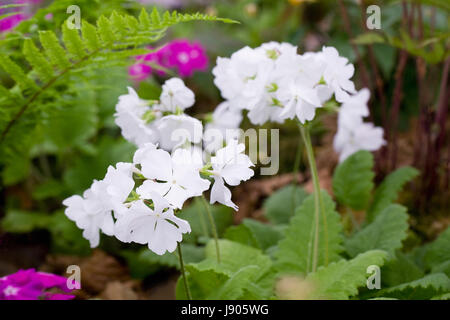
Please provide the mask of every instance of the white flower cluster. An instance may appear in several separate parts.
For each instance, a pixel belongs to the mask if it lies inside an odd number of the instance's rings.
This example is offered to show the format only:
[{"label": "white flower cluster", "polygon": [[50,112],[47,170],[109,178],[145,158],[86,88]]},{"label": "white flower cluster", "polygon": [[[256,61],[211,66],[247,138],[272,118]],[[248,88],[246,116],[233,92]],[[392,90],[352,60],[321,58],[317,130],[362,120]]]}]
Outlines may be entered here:
[{"label": "white flower cluster", "polygon": [[339,110],[338,119],[338,129],[333,142],[334,148],[339,154],[339,162],[343,161],[352,154],[360,150],[376,151],[386,143],[383,138],[384,130],[380,127],[375,127],[373,123],[367,123],[363,122],[363,118],[369,115],[368,103],[370,96],[370,92],[368,89],[364,88],[356,94],[345,99]]},{"label": "white flower cluster", "polygon": [[238,138],[239,134],[237,130],[242,120],[241,112],[229,108],[226,102],[217,107],[206,126],[204,133],[202,122],[184,113],[184,110],[193,106],[195,99],[194,93],[178,78],[173,78],[166,81],[163,86],[159,101],[143,101],[132,88],[128,88],[129,93],[119,97],[119,102],[116,107],[116,124],[121,128],[123,137],[140,147],[148,143],[158,144],[160,148],[169,151],[191,144],[201,148],[203,143],[206,151],[210,154],[222,147],[228,140]]},{"label": "white flower cluster", "polygon": [[351,79],[354,73],[354,66],[345,58],[340,56],[337,50],[332,47],[325,47],[319,52],[307,52],[301,55],[297,54],[297,47],[287,43],[268,42],[255,49],[245,47],[232,54],[230,58],[218,57],[216,67],[212,70],[215,77],[214,82],[227,102],[229,109],[238,112],[242,110],[248,110],[248,117],[253,124],[261,125],[268,121],[282,123],[287,119],[297,118],[303,124],[314,119],[317,108],[321,108],[325,102],[334,97],[337,102],[342,103],[342,107],[340,113],[339,130],[335,140],[335,147],[342,160],[354,152],[363,149],[374,151],[384,144],[382,128],[375,128],[371,123],[363,123],[362,118],[368,115],[367,103],[364,99],[368,91],[356,92],[354,83]]},{"label": "white flower cluster", "polygon": [[[191,231],[189,223],[179,218],[175,214],[189,198],[200,196],[211,187],[210,196],[210,204],[218,202],[237,210],[237,206],[232,202],[231,193],[227,186],[235,186],[253,176],[252,163],[244,153],[245,146],[236,139],[221,141],[208,150],[209,161],[205,164],[202,146],[203,134],[203,127],[200,121],[183,113],[184,109],[191,107],[194,102],[194,95],[180,79],[174,78],[165,82],[159,102],[151,102],[140,99],[134,90],[129,87],[129,94],[121,96],[116,107],[116,123],[121,127],[123,136],[138,145],[132,163],[118,163],[115,168],[110,166],[103,180],[93,182],[90,188],[84,192],[83,196],[75,195],[64,200],[63,204],[67,206],[65,213],[83,232],[83,236],[90,241],[91,247],[96,247],[99,243],[100,231],[116,238],[123,242],[134,242],[147,245],[154,252],[161,255],[167,251],[173,252],[182,239],[182,235]],[[242,115],[229,111],[226,104],[222,104],[213,115],[207,130],[224,130],[229,127],[238,128]],[[181,129],[187,134],[178,131],[175,138],[173,133]]]}]

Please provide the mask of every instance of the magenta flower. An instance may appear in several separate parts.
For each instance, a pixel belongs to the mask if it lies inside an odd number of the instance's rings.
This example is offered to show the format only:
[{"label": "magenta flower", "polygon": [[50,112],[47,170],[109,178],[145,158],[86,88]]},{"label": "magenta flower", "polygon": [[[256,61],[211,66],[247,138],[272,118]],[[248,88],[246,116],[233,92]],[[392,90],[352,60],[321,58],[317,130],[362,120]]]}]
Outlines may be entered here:
[{"label": "magenta flower", "polygon": [[[15,27],[21,22],[31,17],[29,8],[25,7],[12,8],[13,12],[17,12],[17,14],[12,15],[2,19],[0,19],[0,32],[4,32],[12,30]],[[43,0],[17,0],[9,2],[12,4],[27,4],[31,6],[39,4]],[[0,10],[0,14],[6,13],[5,10]]]},{"label": "magenta flower", "polygon": [[[67,286],[67,278],[49,273],[37,272],[33,269],[29,269],[27,270],[20,270],[13,274],[0,278],[0,300],[69,300],[75,298],[75,296],[66,294],[72,291]],[[45,290],[56,288],[62,291],[62,293],[50,293]],[[76,284],[76,288],[80,288],[79,284]]]},{"label": "magenta flower", "polygon": [[169,45],[169,49],[171,53],[168,57],[169,65],[173,66],[177,68],[180,75],[184,77],[188,77],[192,75],[194,71],[198,70],[205,71],[208,65],[208,58],[203,47],[197,42],[192,44],[187,40],[181,39],[172,41]]},{"label": "magenta flower", "polygon": [[17,14],[9,16],[0,20],[0,32],[5,32],[11,30],[21,22],[29,17],[26,14],[22,13],[17,13]]},{"label": "magenta flower", "polygon": [[129,68],[129,74],[135,81],[141,81],[150,76],[153,71],[162,76],[166,73],[162,70],[158,70],[156,66],[160,66],[164,69],[174,69],[182,77],[190,77],[196,71],[204,71],[207,69],[209,61],[205,50],[199,42],[191,43],[187,40],[183,39],[176,39],[156,51],[136,57],[136,63]]}]

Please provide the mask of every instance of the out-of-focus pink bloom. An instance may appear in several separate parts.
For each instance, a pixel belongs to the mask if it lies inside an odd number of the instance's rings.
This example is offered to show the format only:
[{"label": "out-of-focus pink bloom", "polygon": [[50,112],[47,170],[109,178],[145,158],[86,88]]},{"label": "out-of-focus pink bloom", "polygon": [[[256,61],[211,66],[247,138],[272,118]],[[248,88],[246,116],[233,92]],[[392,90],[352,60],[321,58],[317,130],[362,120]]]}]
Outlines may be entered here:
[{"label": "out-of-focus pink bloom", "polygon": [[145,78],[149,77],[152,72],[152,68],[148,65],[143,63],[137,63],[129,67],[129,74],[131,78],[137,81],[141,81],[147,79]]},{"label": "out-of-focus pink bloom", "polygon": [[4,32],[8,31],[12,29],[24,20],[25,20],[29,17],[26,14],[22,13],[17,13],[19,14],[12,15],[7,17],[0,20],[0,32]]},{"label": "out-of-focus pink bloom", "polygon": [[[12,8],[10,12],[17,12],[17,14],[12,15],[2,19],[0,19],[0,32],[6,32],[11,30],[21,22],[31,17],[31,12],[30,8],[26,7],[18,7],[16,8]],[[16,0],[14,1],[10,1],[5,4],[21,4],[36,5],[43,1],[41,0]],[[6,10],[0,10],[0,14],[4,14],[7,13]]]},{"label": "out-of-focus pink bloom", "polygon": [[[67,287],[67,278],[49,273],[37,272],[33,269],[29,269],[27,270],[20,270],[13,274],[0,278],[0,300],[69,300],[75,298],[75,296],[66,294],[72,290]],[[56,288],[62,291],[64,293],[54,293],[46,292],[47,289],[51,289]],[[75,284],[77,288],[80,288],[79,284]]]},{"label": "out-of-focus pink bloom", "polygon": [[170,42],[158,50],[145,55],[137,56],[136,59],[136,64],[130,67],[129,73],[132,78],[138,81],[144,80],[154,71],[161,76],[166,75],[164,71],[160,70],[156,67],[152,68],[151,65],[156,66],[160,66],[165,69],[175,69],[181,77],[189,77],[196,71],[204,71],[207,69],[209,61],[205,50],[202,45],[198,42],[191,43],[187,40],[183,39],[178,39]]},{"label": "out-of-focus pink bloom", "polygon": [[205,70],[208,65],[208,58],[203,48],[200,43],[196,42],[192,44],[187,40],[183,39],[178,40],[170,42],[170,49],[171,53],[168,58],[169,60],[169,65],[177,67],[180,75],[184,77],[188,77],[192,75],[195,70]]},{"label": "out-of-focus pink bloom", "polygon": [[44,18],[48,21],[52,20],[53,18],[53,13],[49,13],[47,14],[46,14]]}]

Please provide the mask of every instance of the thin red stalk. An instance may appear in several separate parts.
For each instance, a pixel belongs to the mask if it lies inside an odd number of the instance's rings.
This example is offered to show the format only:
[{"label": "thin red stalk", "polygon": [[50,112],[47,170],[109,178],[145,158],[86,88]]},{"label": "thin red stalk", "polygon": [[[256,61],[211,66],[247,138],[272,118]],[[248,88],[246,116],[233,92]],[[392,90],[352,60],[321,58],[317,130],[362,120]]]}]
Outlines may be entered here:
[{"label": "thin red stalk", "polygon": [[[419,119],[417,128],[416,133],[416,141],[414,153],[414,158],[413,162],[416,167],[420,167],[421,161],[421,157],[423,145],[423,138],[429,131],[429,124],[427,120],[428,109],[426,93],[425,87],[426,79],[426,66],[425,62],[422,58],[418,57],[416,59],[416,69],[417,77],[418,93]],[[420,4],[417,7],[418,17],[417,38],[422,41],[423,38],[423,29],[422,10]]]},{"label": "thin red stalk", "polygon": [[[403,99],[403,76],[406,65],[408,58],[408,54],[406,50],[401,50],[399,56],[399,60],[396,71],[395,76],[395,85],[393,93],[392,105],[390,117],[391,123],[388,129],[388,139],[390,139],[391,147],[388,151],[391,161],[391,169],[394,169],[396,167],[397,149],[397,129],[398,119],[401,103]],[[413,16],[413,12],[411,9],[411,13],[412,14],[408,15],[408,7],[405,1],[402,2],[403,10],[403,23],[406,28],[412,33],[412,24],[411,17]]]},{"label": "thin red stalk", "polygon": [[441,152],[445,139],[445,129],[448,112],[449,105],[448,104],[450,92],[449,82],[450,62],[450,58],[447,58],[444,65],[443,73],[440,86],[440,91],[438,103],[438,108],[435,117],[434,122],[438,125],[439,131],[436,137],[434,145],[435,147],[434,162],[436,163],[439,159]]},{"label": "thin red stalk", "polygon": [[[372,45],[367,45],[370,65],[372,69],[375,76],[375,83],[377,91],[377,94],[380,100],[381,109],[381,113],[383,125],[385,128],[387,124],[387,107],[386,96],[384,92],[384,82],[379,71]],[[366,18],[366,7],[362,1],[361,3],[361,8],[362,24],[363,28],[367,31]]]},{"label": "thin red stalk", "polygon": [[[363,86],[368,88],[371,89],[368,73],[361,56],[357,46],[352,42],[351,41],[351,45],[357,59],[359,70],[360,68],[361,74],[361,79],[363,83]],[[352,38],[353,36],[352,34],[350,20],[346,9],[344,4],[342,0],[338,0],[338,2],[343,20],[345,30],[349,37]]]}]

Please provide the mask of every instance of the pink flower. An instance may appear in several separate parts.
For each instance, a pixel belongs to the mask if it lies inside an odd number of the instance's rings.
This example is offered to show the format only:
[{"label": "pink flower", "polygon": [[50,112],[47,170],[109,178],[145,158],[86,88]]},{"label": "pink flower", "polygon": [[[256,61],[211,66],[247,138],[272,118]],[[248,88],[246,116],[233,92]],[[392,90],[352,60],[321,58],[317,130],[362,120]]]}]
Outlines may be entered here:
[{"label": "pink flower", "polygon": [[[20,270],[13,274],[0,278],[0,300],[37,300],[41,299],[48,300],[69,300],[75,298],[75,296],[64,294],[72,291],[67,286],[67,279],[64,277],[48,273],[41,272],[37,272],[33,269],[26,270]],[[65,293],[54,293],[46,292],[46,289],[56,288]],[[75,284],[78,289],[80,284]]]},{"label": "pink flower", "polygon": [[22,13],[17,13],[17,14],[9,16],[0,20],[0,32],[5,32],[11,30],[21,22],[29,17],[26,14]]},{"label": "pink flower", "polygon": [[156,68],[152,68],[151,65],[158,65],[166,69],[176,69],[179,75],[183,77],[189,77],[196,71],[204,71],[207,69],[209,61],[205,50],[199,42],[190,43],[187,39],[178,39],[170,42],[158,50],[145,55],[137,56],[136,58],[137,62],[129,68],[129,75],[134,79],[138,81],[144,80],[150,75],[153,70],[159,75],[164,76],[165,72]]},{"label": "pink flower", "polygon": [[[12,15],[2,19],[0,19],[0,32],[6,32],[11,30],[17,26],[21,22],[32,17],[29,8],[25,7],[19,7],[17,8],[13,8],[10,12],[17,12],[17,14]],[[16,0],[6,4],[21,4],[34,5],[38,5],[43,0]],[[9,12],[0,9],[0,14],[4,14]]]},{"label": "pink flower", "polygon": [[149,77],[152,72],[152,68],[148,65],[144,63],[137,63],[129,67],[129,71],[128,71],[131,78],[137,81],[141,81],[144,80]]}]

